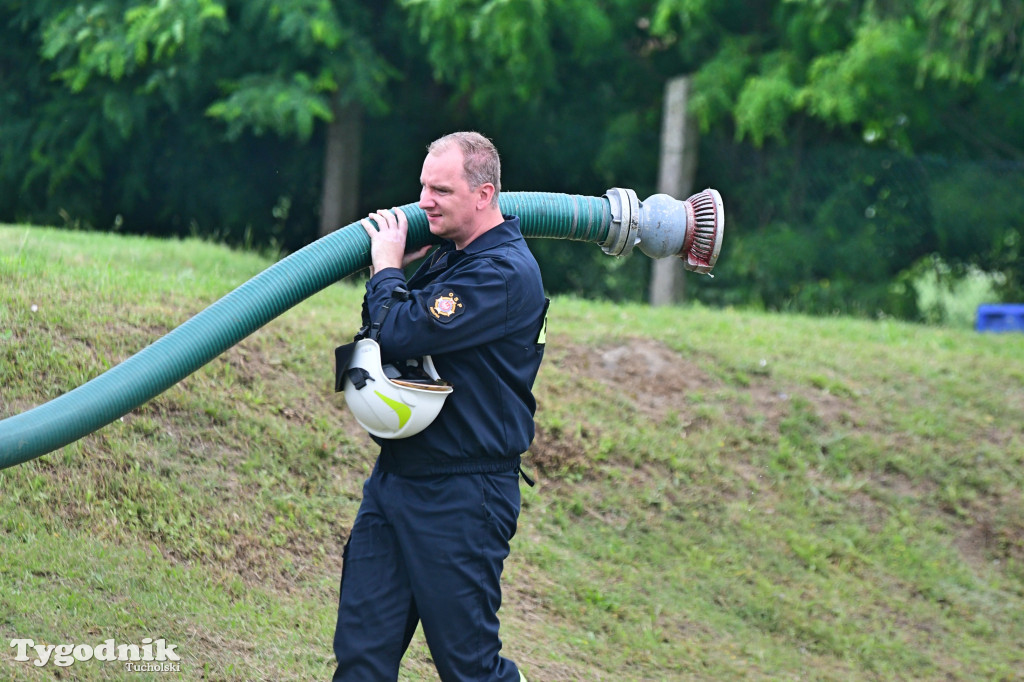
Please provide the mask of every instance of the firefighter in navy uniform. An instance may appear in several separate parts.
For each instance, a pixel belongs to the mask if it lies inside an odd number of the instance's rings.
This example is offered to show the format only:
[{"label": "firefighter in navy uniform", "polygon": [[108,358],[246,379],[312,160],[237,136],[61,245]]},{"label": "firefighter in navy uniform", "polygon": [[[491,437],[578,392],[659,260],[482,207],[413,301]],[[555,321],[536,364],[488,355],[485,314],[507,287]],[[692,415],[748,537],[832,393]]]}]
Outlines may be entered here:
[{"label": "firefighter in navy uniform", "polygon": [[419,621],[442,681],[518,682],[525,679],[513,662],[501,656],[498,611],[501,600],[500,577],[520,511],[520,457],[533,441],[535,402],[531,390],[542,360],[546,302],[539,268],[521,233],[518,218],[500,214],[500,164],[493,143],[477,133],[453,133],[432,143],[422,166],[420,203],[432,233],[445,240],[407,282],[401,268],[430,249],[406,255],[407,219],[399,209],[378,211],[361,222],[371,239],[372,270],[364,301],[364,322],[378,320],[377,339],[383,361],[429,355],[437,374],[453,388],[435,419],[420,432],[404,438],[373,437],[381,452],[364,486],[362,503],[345,547],[334,649],[338,663],[334,679],[358,682],[393,680]]}]

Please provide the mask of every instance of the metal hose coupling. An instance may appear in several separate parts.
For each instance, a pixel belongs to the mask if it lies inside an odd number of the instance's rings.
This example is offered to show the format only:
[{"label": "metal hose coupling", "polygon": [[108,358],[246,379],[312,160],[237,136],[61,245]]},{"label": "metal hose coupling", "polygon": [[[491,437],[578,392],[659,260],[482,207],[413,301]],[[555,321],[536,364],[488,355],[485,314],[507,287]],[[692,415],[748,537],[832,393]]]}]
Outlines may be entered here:
[{"label": "metal hose coupling", "polygon": [[686,269],[703,274],[710,274],[718,258],[722,243],[725,223],[722,197],[718,191],[708,188],[681,201],[666,194],[654,194],[641,203],[632,189],[611,188],[604,195],[611,207],[612,220],[607,239],[600,244],[606,254],[617,256],[628,255],[635,246],[650,258],[681,257]]}]

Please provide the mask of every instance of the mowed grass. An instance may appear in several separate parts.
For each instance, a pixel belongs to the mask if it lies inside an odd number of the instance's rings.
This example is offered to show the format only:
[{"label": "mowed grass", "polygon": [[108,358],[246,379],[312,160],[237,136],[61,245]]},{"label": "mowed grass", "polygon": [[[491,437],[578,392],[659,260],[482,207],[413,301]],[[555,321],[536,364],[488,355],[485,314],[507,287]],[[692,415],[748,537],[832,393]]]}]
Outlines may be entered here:
[{"label": "mowed grass", "polygon": [[[523,489],[523,513],[505,574],[504,649],[533,680],[1013,680],[1024,676],[1024,334],[985,335],[886,320],[824,319],[697,307],[653,308],[556,298],[551,307],[547,357],[538,379],[538,437],[526,460],[539,485]],[[356,332],[362,288],[357,281],[332,286],[288,312],[167,392],[89,437],[39,459],[0,471],[0,679],[52,679],[57,669],[14,660],[13,638],[52,643],[140,642],[147,637],[176,643],[182,667],[160,679],[297,680],[328,679],[342,548],[375,455],[371,445],[332,390],[332,351]],[[268,259],[197,241],[172,241],[12,226],[0,227],[0,419],[65,393],[128,357],[271,264]],[[402,667],[402,680],[436,680],[424,639],[418,635]],[[66,679],[105,680],[128,674],[117,664],[92,660],[61,671]]]}]

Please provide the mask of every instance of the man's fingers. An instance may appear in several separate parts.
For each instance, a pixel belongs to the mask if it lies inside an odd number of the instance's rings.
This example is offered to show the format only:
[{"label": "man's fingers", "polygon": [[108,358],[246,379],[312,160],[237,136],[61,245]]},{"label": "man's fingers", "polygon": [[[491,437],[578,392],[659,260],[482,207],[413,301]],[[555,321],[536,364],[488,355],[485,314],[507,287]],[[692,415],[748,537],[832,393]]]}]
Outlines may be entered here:
[{"label": "man's fingers", "polygon": [[423,257],[432,249],[434,245],[427,244],[413,252],[404,254],[403,259],[403,267]]},{"label": "man's fingers", "polygon": [[398,228],[398,220],[392,212],[386,209],[382,209],[370,214],[370,217],[375,219],[378,225],[381,230]]}]

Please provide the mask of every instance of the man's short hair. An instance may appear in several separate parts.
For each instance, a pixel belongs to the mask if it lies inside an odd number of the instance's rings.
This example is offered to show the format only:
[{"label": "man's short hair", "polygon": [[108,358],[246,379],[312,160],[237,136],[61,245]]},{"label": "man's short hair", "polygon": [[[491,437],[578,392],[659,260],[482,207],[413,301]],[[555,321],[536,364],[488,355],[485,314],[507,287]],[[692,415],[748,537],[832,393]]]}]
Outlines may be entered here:
[{"label": "man's short hair", "polygon": [[499,155],[492,141],[479,133],[471,131],[461,131],[446,135],[432,142],[428,147],[428,153],[442,153],[454,145],[461,149],[464,159],[464,176],[470,188],[475,189],[486,183],[491,183],[495,189],[491,205],[497,207],[501,188],[500,179],[501,172]]}]

